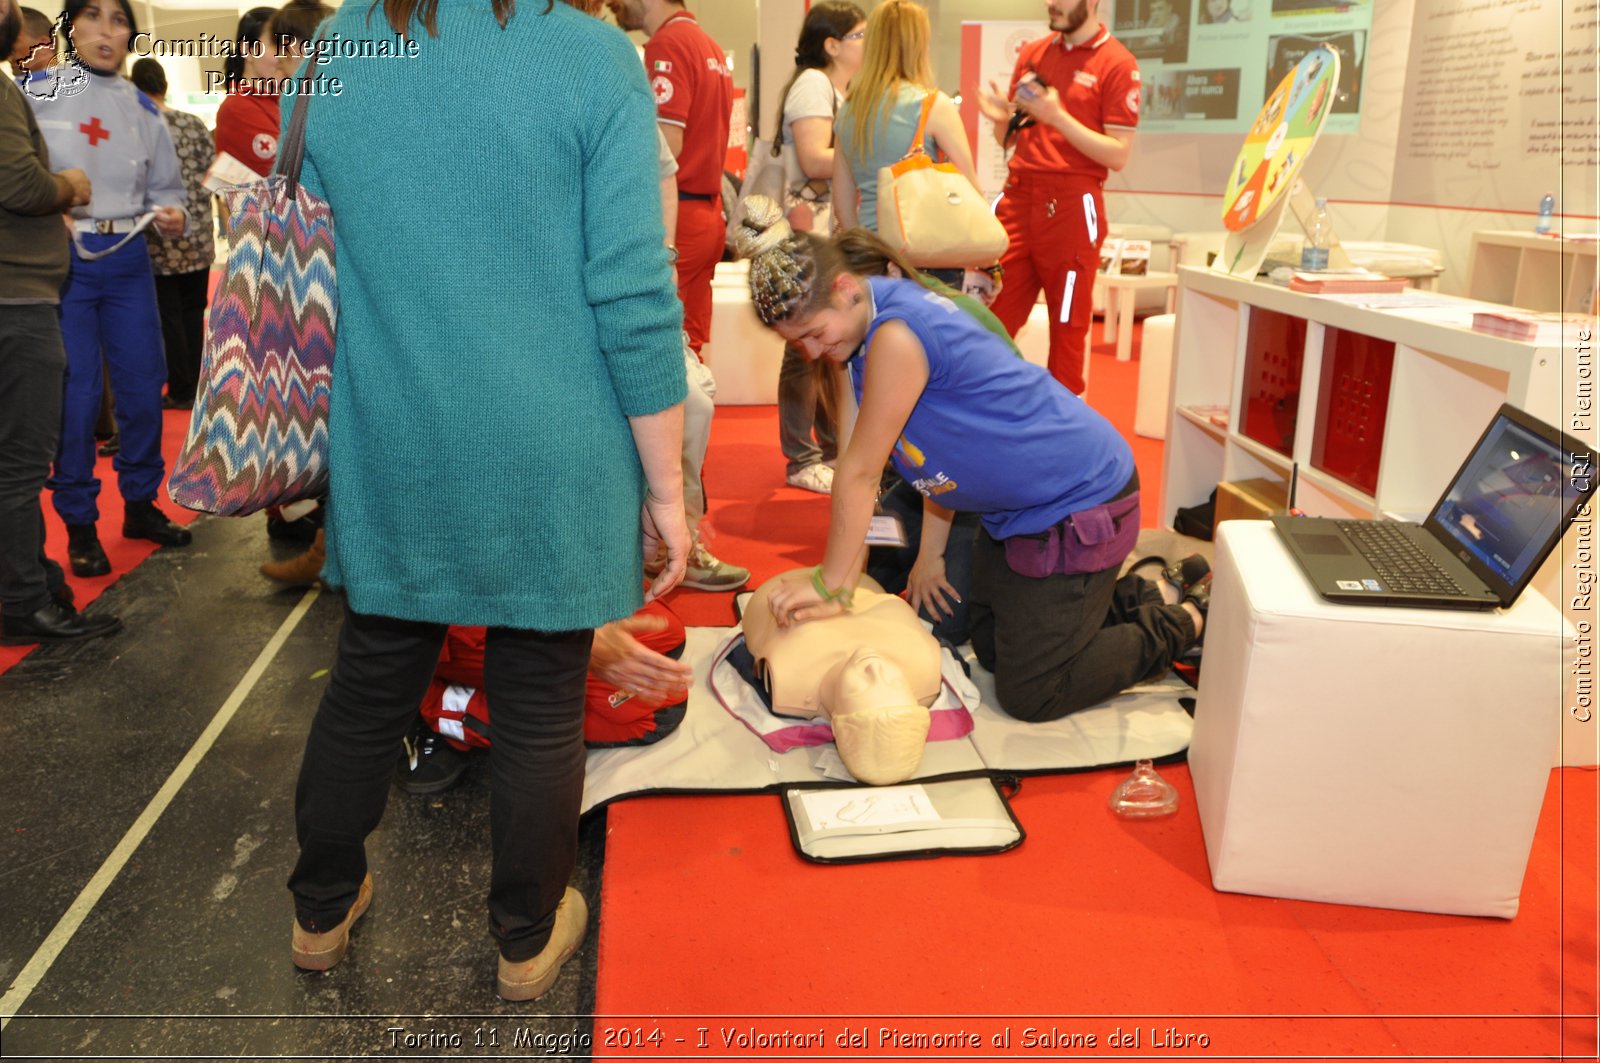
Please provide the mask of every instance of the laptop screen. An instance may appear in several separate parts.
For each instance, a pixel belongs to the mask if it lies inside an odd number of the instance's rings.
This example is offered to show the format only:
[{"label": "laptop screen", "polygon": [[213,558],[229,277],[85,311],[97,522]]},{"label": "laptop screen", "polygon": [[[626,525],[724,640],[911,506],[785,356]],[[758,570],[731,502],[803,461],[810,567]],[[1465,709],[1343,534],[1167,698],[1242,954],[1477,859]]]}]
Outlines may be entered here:
[{"label": "laptop screen", "polygon": [[1575,472],[1587,478],[1590,455],[1572,453],[1559,443],[1510,418],[1504,409],[1497,415],[1428,521],[1462,547],[1495,579],[1519,588],[1544,556],[1553,538],[1560,532],[1569,508],[1577,499],[1572,484]]}]

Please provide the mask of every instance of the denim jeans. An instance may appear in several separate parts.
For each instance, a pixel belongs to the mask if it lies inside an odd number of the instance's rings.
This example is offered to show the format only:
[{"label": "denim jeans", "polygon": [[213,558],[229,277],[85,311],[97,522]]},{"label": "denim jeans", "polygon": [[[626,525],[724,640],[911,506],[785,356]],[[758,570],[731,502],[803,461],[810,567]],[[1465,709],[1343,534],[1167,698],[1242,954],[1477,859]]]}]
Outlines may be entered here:
[{"label": "denim jeans", "polygon": [[[866,572],[890,593],[899,594],[906,588],[909,575],[918,555],[922,523],[922,496],[900,478],[895,477],[893,485],[883,492],[879,503],[883,511],[898,518],[904,528],[907,545],[903,547],[874,546],[869,552]],[[957,646],[969,638],[969,602],[972,586],[972,564],[974,544],[980,529],[980,517],[974,513],[955,513],[944,556],[947,580],[961,599],[951,607],[950,615],[943,618],[933,615],[925,606],[920,612],[922,618],[933,624],[934,635]]]}]

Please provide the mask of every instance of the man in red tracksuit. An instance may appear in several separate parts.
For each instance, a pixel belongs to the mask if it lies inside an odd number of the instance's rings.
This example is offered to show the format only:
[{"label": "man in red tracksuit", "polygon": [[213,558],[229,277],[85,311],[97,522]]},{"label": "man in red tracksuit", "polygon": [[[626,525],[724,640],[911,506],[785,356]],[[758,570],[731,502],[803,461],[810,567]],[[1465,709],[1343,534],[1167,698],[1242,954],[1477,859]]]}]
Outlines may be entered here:
[{"label": "man in red tracksuit", "polygon": [[1022,48],[1008,90],[1003,96],[995,83],[977,92],[980,109],[993,123],[997,141],[1015,145],[1005,191],[996,210],[1011,242],[1002,260],[1004,286],[990,308],[1013,336],[1026,321],[1043,286],[1050,319],[1049,369],[1054,377],[1077,394],[1083,393],[1093,285],[1106,226],[1102,188],[1109,171],[1122,170],[1129,157],[1139,114],[1141,82],[1135,59],[1096,16],[1100,0],[1047,0],[1050,34]]},{"label": "man in red tracksuit", "polygon": [[684,307],[684,327],[690,347],[698,354],[710,336],[713,272],[724,251],[726,230],[721,197],[733,94],[733,79],[724,51],[702,28],[680,0],[606,0],[622,30],[642,30],[648,38],[644,51],[645,70],[657,103],[659,124],[678,162],[677,268],[680,298]]}]

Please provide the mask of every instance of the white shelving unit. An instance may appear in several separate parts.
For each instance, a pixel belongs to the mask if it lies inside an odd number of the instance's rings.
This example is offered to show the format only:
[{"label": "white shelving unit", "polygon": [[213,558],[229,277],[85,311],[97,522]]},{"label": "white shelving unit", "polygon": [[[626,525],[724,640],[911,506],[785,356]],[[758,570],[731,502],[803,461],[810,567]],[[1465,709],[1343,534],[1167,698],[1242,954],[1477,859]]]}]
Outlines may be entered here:
[{"label": "white shelving unit", "polygon": [[1472,298],[1542,312],[1595,313],[1597,246],[1596,240],[1575,240],[1519,231],[1482,231],[1474,232],[1467,294]]},{"label": "white shelving unit", "polygon": [[[1312,516],[1418,518],[1430,508],[1500,403],[1509,401],[1548,422],[1563,426],[1562,361],[1577,355],[1563,347],[1541,347],[1219,274],[1201,268],[1181,267],[1179,281],[1171,392],[1160,518],[1169,524],[1177,508],[1203,502],[1218,482],[1262,477],[1287,483],[1292,461],[1300,466],[1296,504]],[[1313,457],[1318,419],[1335,395],[1323,396],[1323,347],[1331,329],[1395,344],[1375,491],[1369,493],[1318,467]],[[1244,434],[1246,349],[1252,314],[1275,313],[1306,322],[1293,445],[1286,454]],[[1211,408],[1225,409],[1226,426],[1212,423]]]}]

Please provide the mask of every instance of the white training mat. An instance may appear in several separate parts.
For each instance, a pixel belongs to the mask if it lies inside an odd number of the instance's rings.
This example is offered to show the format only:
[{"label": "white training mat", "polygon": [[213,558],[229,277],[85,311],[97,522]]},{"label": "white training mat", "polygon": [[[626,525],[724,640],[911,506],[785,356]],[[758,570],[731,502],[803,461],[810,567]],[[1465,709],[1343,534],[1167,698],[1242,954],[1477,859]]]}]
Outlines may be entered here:
[{"label": "white training mat", "polygon": [[[794,785],[838,785],[853,782],[831,743],[777,753],[717,701],[707,682],[718,649],[738,628],[687,628],[683,659],[693,665],[695,676],[683,722],[673,733],[651,745],[591,751],[588,760],[583,806],[585,812],[619,798],[653,793],[766,792]],[[1187,749],[1193,721],[1177,700],[1194,692],[1173,676],[1052,723],[1023,723],[994,708],[993,677],[974,664],[969,683],[946,651],[947,680],[953,668],[966,697],[975,691],[981,703],[969,707],[975,727],[963,738],[928,742],[916,781],[957,775],[1067,772],[1164,757]],[[729,697],[722,672],[718,687]]]}]

